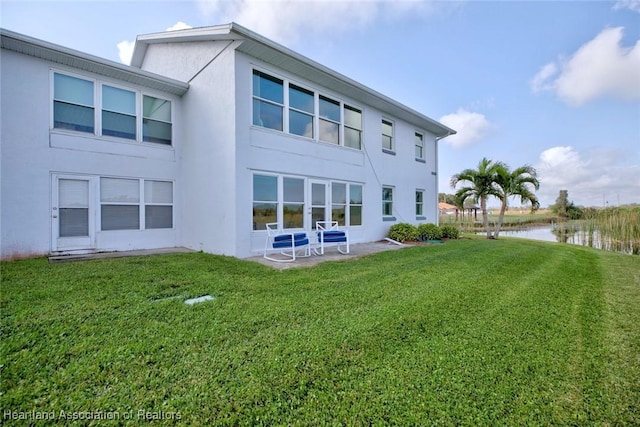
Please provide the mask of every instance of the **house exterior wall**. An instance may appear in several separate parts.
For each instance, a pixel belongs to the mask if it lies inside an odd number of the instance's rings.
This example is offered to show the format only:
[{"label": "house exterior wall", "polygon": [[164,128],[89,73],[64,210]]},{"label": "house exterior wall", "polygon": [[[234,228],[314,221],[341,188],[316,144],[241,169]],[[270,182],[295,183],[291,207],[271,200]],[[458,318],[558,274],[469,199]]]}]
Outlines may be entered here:
[{"label": "house exterior wall", "polygon": [[[173,229],[101,231],[98,226],[93,232],[90,250],[126,250],[176,246],[179,239],[180,210],[175,208],[180,202],[180,187],[178,179],[180,151],[180,100],[166,94],[140,88],[3,49],[1,61],[1,186],[0,195],[1,221],[0,256],[5,259],[47,254],[58,249],[54,232],[58,215],[54,178],[59,175],[70,178],[85,177],[91,182],[91,221],[99,226],[98,212],[100,208],[99,177],[112,177],[172,181],[174,189]],[[74,75],[170,99],[174,107],[174,148],[152,144],[144,144],[117,138],[105,138],[85,133],[50,129],[52,109],[52,71]]]},{"label": "house exterior wall", "polygon": [[181,209],[183,221],[181,227],[182,235],[181,246],[218,254],[237,256],[237,213],[235,173],[237,166],[235,135],[235,94],[234,51],[227,42],[206,42],[202,43],[171,43],[150,45],[143,64],[144,70],[180,79],[191,79],[189,92],[183,96],[182,108],[184,124],[184,145],[180,162],[181,171],[180,175],[183,185]]},{"label": "house exterior wall", "polygon": [[[181,246],[212,253],[244,258],[261,254],[266,238],[265,231],[254,225],[253,207],[254,203],[253,184],[255,175],[277,176],[281,186],[284,177],[305,181],[304,230],[312,230],[310,185],[313,181],[325,185],[331,195],[331,185],[362,186],[362,223],[348,226],[352,243],[375,241],[385,237],[390,226],[398,222],[420,223],[437,221],[437,149],[435,136],[420,127],[296,74],[236,50],[244,42],[229,39],[213,41],[149,43],[140,69],[190,84],[187,92],[179,97],[3,49],[1,61],[1,119],[0,246],[2,259],[48,254],[54,252],[126,250]],[[172,104],[172,147],[53,128],[53,71],[93,80],[96,88],[102,83],[135,91],[139,102],[143,93],[170,100]],[[362,149],[350,148],[263,127],[253,123],[253,70],[258,70],[314,92],[338,100],[362,111]],[[173,228],[101,231],[100,177],[137,179],[143,189],[146,179],[173,182]],[[56,235],[58,227],[58,178],[89,182],[92,229],[89,246],[77,247],[62,245]],[[393,151],[382,150],[382,119],[393,122]],[[393,213],[385,216],[382,211],[382,187],[393,187]],[[423,134],[425,159],[415,159],[415,132]],[[423,215],[416,215],[416,190],[424,190]],[[100,104],[96,99],[95,107],[99,112]]]},{"label": "house exterior wall", "polygon": [[[390,226],[396,222],[420,223],[437,221],[435,205],[437,196],[435,176],[431,174],[436,169],[435,146],[435,136],[397,118],[389,116],[356,100],[331,91],[301,77],[257,60],[241,53],[237,53],[236,66],[236,136],[236,143],[238,152],[237,185],[237,208],[238,256],[249,256],[259,254],[264,248],[266,231],[252,229],[252,173],[275,174],[329,182],[359,183],[363,185],[363,224],[349,228],[351,241],[355,243],[380,240],[385,237]],[[254,68],[292,83],[340,100],[363,110],[363,150],[358,150],[252,125],[252,75]],[[394,121],[394,138],[397,144],[394,155],[383,152],[381,138],[381,122],[383,117]],[[394,221],[382,216],[382,185],[394,187]],[[425,161],[416,161],[414,138],[416,130],[423,134],[425,143]],[[424,213],[419,219],[415,212],[415,193],[416,189],[425,190]],[[305,228],[310,229],[311,225],[307,223]]]}]

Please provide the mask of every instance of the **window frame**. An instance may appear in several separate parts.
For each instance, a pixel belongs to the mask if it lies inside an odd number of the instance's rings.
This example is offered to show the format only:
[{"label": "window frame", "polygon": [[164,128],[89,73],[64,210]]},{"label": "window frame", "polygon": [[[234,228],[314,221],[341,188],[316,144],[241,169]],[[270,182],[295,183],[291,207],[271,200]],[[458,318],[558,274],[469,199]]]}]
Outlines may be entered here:
[{"label": "window frame", "polygon": [[[107,140],[132,143],[153,147],[175,148],[174,125],[176,100],[166,94],[161,94],[139,88],[123,85],[118,82],[115,83],[109,80],[80,74],[56,68],[50,68],[50,132],[82,135]],[[85,81],[92,83],[93,108],[93,129],[89,131],[73,129],[57,126],[55,118],[56,112],[55,106],[58,101],[87,108],[87,106],[80,104],[74,104],[57,98],[55,91],[55,75],[59,75]],[[104,102],[104,86],[133,93],[135,98],[135,139],[121,136],[105,134],[104,130],[103,117],[104,112],[122,114],[111,109],[105,109]],[[168,123],[170,127],[171,139],[168,144],[154,141],[145,141],[144,128],[144,97],[150,97],[168,102],[170,106],[170,122],[162,121],[162,123]]]},{"label": "window frame", "polygon": [[[310,179],[313,183],[315,178],[307,176],[280,174],[258,171],[253,171],[251,175],[252,207],[252,232],[265,232],[264,224],[274,222],[280,227],[287,230],[295,230],[306,229],[313,224],[307,224],[308,211],[310,200],[309,185]],[[348,227],[362,227],[364,207],[364,183],[348,181],[336,181],[328,179],[323,181],[330,187],[328,198],[325,203],[331,211],[332,220],[336,220],[333,216],[333,208],[338,205],[344,209],[344,220],[340,225]],[[255,176],[275,178],[275,200],[256,200]],[[287,227],[284,209],[288,205],[297,205],[302,207],[302,226]],[[302,180],[303,196],[303,202],[287,199],[285,184],[285,180]],[[267,204],[274,205],[275,218],[266,222],[256,221],[255,212],[256,205],[265,205]],[[345,185],[345,203],[334,203],[333,190],[334,185]],[[359,224],[352,224],[352,208],[359,208]],[[354,203],[352,197],[353,187],[359,187],[360,203]]]},{"label": "window frame", "polygon": [[[326,95],[318,94],[318,111],[317,115],[319,124],[318,125],[318,141],[327,143],[339,146],[342,146],[342,139],[341,135],[342,131],[343,121],[342,102]],[[330,117],[321,115],[320,108],[320,102],[324,100],[326,102],[337,106],[339,116],[338,121],[336,121]],[[338,141],[336,142],[330,141],[326,139],[321,139],[323,138],[322,131],[322,122],[330,124],[337,125],[338,130],[337,135]]]},{"label": "window frame", "polygon": [[[287,98],[285,102],[288,108],[287,127],[289,134],[299,136],[306,138],[315,139],[316,137],[316,93],[312,90],[301,86],[291,82],[287,82]],[[311,119],[311,136],[309,136],[293,132],[291,128],[292,124],[291,115],[292,112],[312,118]],[[310,112],[291,105],[291,90],[295,90],[299,92],[311,95],[312,105],[312,111]]]},{"label": "window frame", "polygon": [[[141,127],[140,136],[141,142],[147,144],[154,144],[160,146],[168,146],[173,147],[174,136],[173,133],[174,114],[173,101],[164,97],[157,96],[153,94],[145,92],[141,92],[141,100],[139,104],[140,112],[140,121],[139,126]],[[145,98],[152,98],[163,101],[169,102],[170,114],[170,122],[149,117],[145,117],[144,108],[144,102]],[[170,140],[168,145],[162,142],[151,141],[144,139],[147,137],[145,129],[145,119],[160,123],[168,124],[170,128]]]},{"label": "window frame", "polygon": [[415,155],[416,160],[425,160],[425,146],[424,133],[417,131],[414,132]]},{"label": "window frame", "polygon": [[[251,74],[252,83],[251,96],[251,126],[265,130],[283,133],[289,135],[336,146],[362,151],[364,142],[364,109],[354,104],[345,102],[339,97],[310,87],[275,72],[270,71],[259,66],[253,66]],[[283,105],[261,97],[254,93],[253,79],[256,74],[273,80],[282,81],[283,93]],[[278,129],[257,123],[255,119],[256,111],[255,101],[270,103],[282,108],[282,129]],[[291,105],[290,94],[291,89],[313,94],[313,114]],[[312,118],[312,136],[302,135],[292,131],[292,113],[305,115]],[[335,104],[339,110],[339,120],[321,115],[320,107],[323,100]],[[347,125],[345,121],[345,113],[347,109],[360,113],[360,129]],[[337,125],[337,142],[322,138],[323,123],[332,126]],[[347,139],[345,135],[347,131],[357,131],[359,136],[358,147],[345,144]]]},{"label": "window frame", "polygon": [[415,194],[415,208],[416,218],[421,219],[425,216],[424,212],[425,190],[423,189],[416,189]]},{"label": "window frame", "polygon": [[[74,73],[62,72],[54,69],[50,69],[50,126],[50,130],[65,132],[71,132],[75,133],[95,135],[98,128],[98,123],[96,110],[98,109],[96,105],[98,103],[96,87],[98,83],[97,79]],[[56,126],[56,103],[60,102],[69,105],[78,106],[84,108],[89,108],[92,110],[93,121],[91,130],[83,130]],[[92,105],[87,105],[68,101],[56,96],[56,75],[66,77],[91,83],[92,87]]]},{"label": "window frame", "polygon": [[[382,214],[383,218],[389,218],[393,217],[394,191],[396,187],[388,185],[383,185],[381,194],[382,198]],[[390,194],[390,198],[386,199],[385,196],[385,190]],[[387,208],[388,205],[388,210]]]},{"label": "window frame", "polygon": [[[394,136],[395,128],[395,123],[390,119],[383,117],[381,120],[381,135],[382,151],[386,153],[395,154],[395,140]],[[391,129],[391,134],[389,135],[384,133],[384,126],[386,123]],[[389,144],[389,148],[385,147],[385,137],[388,138]]]},{"label": "window frame", "polygon": [[[252,87],[252,124],[259,127],[276,131],[284,132],[286,121],[285,114],[288,114],[288,90],[285,79],[273,75],[255,68],[254,67],[251,74],[252,80],[251,89]],[[264,78],[273,82],[279,82],[282,86],[282,103],[268,98],[264,98],[258,94],[255,93],[255,79],[256,75],[260,78]],[[280,109],[280,119],[279,128],[267,126],[262,121],[262,124],[256,123],[256,102],[274,106]],[[261,119],[259,115],[257,119]]]},{"label": "window frame", "polygon": [[[151,230],[174,229],[174,221],[175,213],[174,209],[175,203],[175,187],[174,182],[170,180],[152,179],[142,179],[142,194],[143,202],[140,204],[144,206],[143,216],[144,221],[142,230]],[[146,187],[147,183],[152,183],[154,182],[171,183],[171,202],[152,202],[147,200],[146,191]],[[170,207],[171,215],[171,227],[160,227],[156,226],[150,227],[147,220],[147,206],[160,207]]]},{"label": "window frame", "polygon": [[[355,107],[348,104],[344,104],[342,109],[343,113],[344,131],[343,129],[344,137],[344,141],[343,145],[348,148],[350,148],[358,150],[362,150],[363,140],[363,110]],[[345,110],[349,110],[360,114],[360,127],[356,128],[347,125],[346,116]],[[352,147],[351,145],[347,145],[347,130],[351,130],[356,132],[358,136],[358,147]]]},{"label": "window frame", "polygon": [[[100,225],[98,229],[102,232],[118,232],[154,230],[168,230],[175,229],[175,181],[164,179],[154,179],[138,178],[115,176],[99,176],[98,195]],[[103,211],[103,206],[136,206],[138,209],[138,221],[137,228],[104,228]],[[103,180],[112,180],[137,181],[137,189],[138,201],[105,201],[102,196],[103,186]],[[163,206],[171,208],[171,227],[149,227],[146,220],[147,214],[147,206]],[[171,184],[171,202],[153,202],[147,201],[146,192],[146,182],[162,182]]]},{"label": "window frame", "polygon": [[[100,100],[100,136],[137,141],[138,141],[139,129],[140,125],[139,120],[140,112],[139,103],[140,103],[139,99],[140,93],[134,90],[105,82],[100,82]],[[104,101],[105,97],[104,90],[105,92],[105,87],[132,93],[134,96],[134,113],[133,115],[122,112],[109,109],[105,109]],[[134,118],[135,126],[135,133],[133,138],[109,134],[105,134],[105,112],[115,114],[126,116]]]}]

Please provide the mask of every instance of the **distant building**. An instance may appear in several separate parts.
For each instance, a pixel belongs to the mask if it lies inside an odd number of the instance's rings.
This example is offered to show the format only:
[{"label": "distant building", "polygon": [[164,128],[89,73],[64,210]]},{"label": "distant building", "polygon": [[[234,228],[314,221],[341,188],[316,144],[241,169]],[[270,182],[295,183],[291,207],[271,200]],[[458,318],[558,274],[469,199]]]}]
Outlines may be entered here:
[{"label": "distant building", "polygon": [[395,222],[437,222],[437,141],[456,131],[371,89],[234,23],[225,25],[144,35],[137,38],[131,67],[5,30],[1,31],[1,247],[1,258],[172,247],[184,247],[243,258],[259,254],[265,242],[265,223],[278,222],[284,229],[312,231],[319,220],[335,220],[349,230],[352,243],[381,240]]},{"label": "distant building", "polygon": [[440,215],[458,215],[458,208],[454,205],[442,202],[438,202],[438,207]]}]

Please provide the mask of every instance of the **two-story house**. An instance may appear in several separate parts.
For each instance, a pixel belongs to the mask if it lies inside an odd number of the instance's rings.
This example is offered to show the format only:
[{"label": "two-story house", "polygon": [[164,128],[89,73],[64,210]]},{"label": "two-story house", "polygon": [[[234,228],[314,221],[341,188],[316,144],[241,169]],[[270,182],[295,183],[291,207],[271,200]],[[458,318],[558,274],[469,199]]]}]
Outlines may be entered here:
[{"label": "two-story house", "polygon": [[312,231],[317,220],[335,220],[348,229],[352,243],[381,240],[394,222],[437,223],[437,142],[455,131],[363,85],[234,23],[222,25],[138,36],[130,67],[2,29],[1,86],[1,133],[0,242],[2,259],[50,254],[159,248],[178,246],[244,258],[260,254],[265,242],[265,223],[278,222],[284,229]]}]

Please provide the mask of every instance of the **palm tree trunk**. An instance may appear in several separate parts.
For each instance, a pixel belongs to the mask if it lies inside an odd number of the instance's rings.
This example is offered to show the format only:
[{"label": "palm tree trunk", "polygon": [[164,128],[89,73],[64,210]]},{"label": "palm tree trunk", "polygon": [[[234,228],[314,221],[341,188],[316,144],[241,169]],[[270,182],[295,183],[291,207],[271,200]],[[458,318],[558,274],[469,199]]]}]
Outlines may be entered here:
[{"label": "palm tree trunk", "polygon": [[481,197],[481,208],[483,216],[483,224],[487,235],[487,239],[491,239],[491,234],[489,228],[487,212],[486,201],[486,197]]},{"label": "palm tree trunk", "polygon": [[498,222],[496,226],[496,228],[494,232],[494,238],[497,239],[499,235],[503,221],[503,220],[507,205],[506,201],[506,197],[505,196],[505,200],[502,201]]}]

